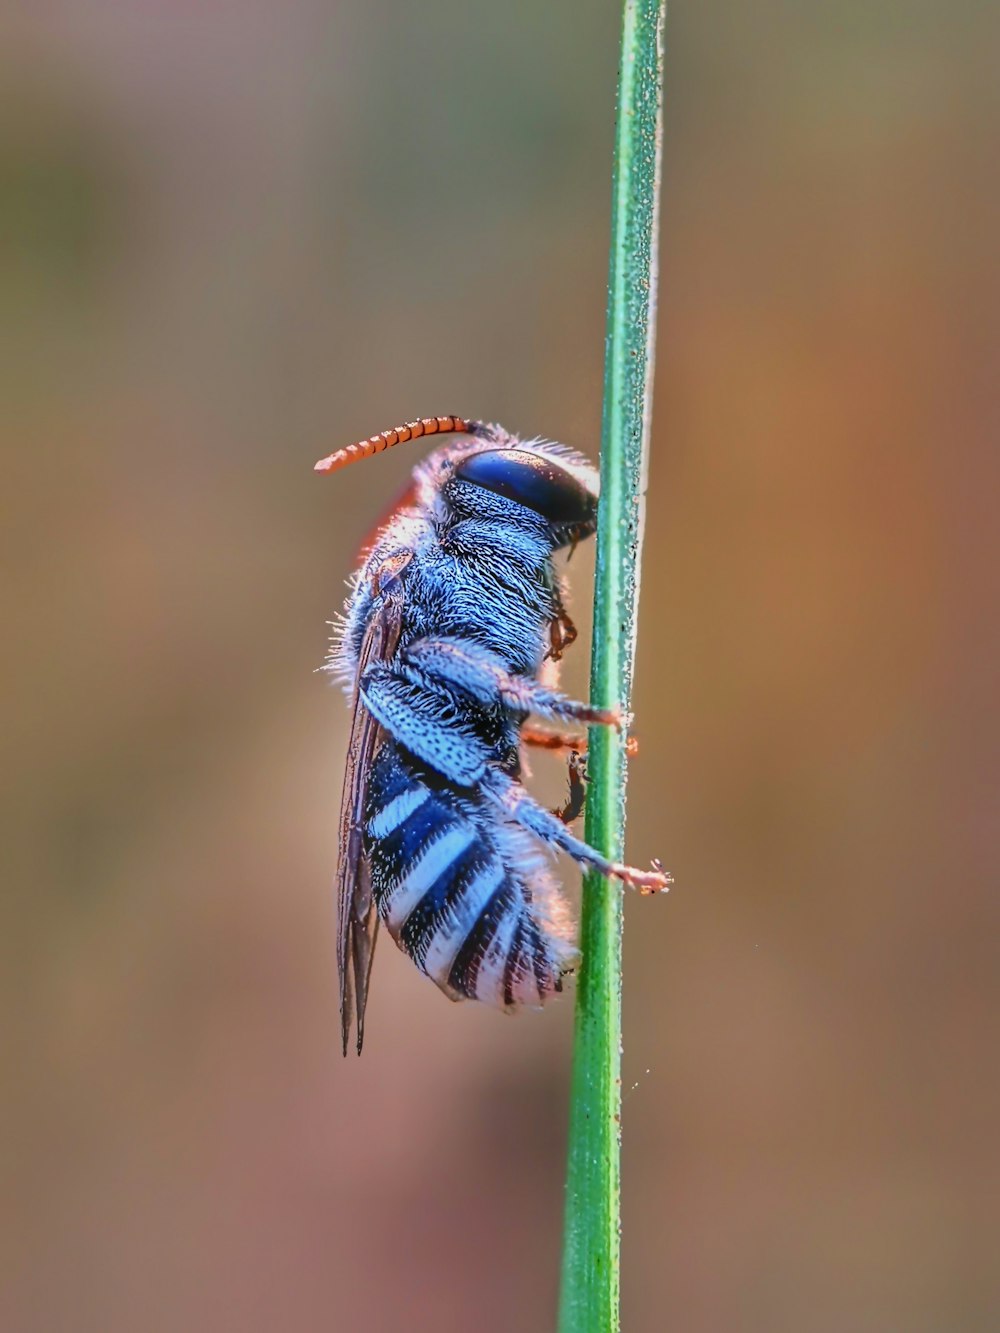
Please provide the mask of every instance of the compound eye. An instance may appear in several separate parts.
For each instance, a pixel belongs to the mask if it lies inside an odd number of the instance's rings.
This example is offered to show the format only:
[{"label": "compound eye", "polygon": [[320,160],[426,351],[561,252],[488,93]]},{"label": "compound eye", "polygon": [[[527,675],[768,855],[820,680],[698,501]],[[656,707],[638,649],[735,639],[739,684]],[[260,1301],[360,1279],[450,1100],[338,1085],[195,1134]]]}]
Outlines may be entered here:
[{"label": "compound eye", "polygon": [[523,450],[504,449],[479,452],[468,457],[455,468],[453,476],[515,501],[539,514],[554,526],[592,524],[596,513],[596,498],[576,476],[550,458]]}]

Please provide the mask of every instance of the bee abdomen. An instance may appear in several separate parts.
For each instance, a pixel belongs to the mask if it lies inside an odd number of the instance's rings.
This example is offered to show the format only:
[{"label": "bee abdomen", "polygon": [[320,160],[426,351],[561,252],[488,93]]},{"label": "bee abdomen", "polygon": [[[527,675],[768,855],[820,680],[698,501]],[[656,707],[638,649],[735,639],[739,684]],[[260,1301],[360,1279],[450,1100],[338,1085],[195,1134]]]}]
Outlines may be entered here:
[{"label": "bee abdomen", "polygon": [[433,789],[412,772],[391,743],[383,747],[372,769],[366,825],[366,844],[378,913],[399,945],[439,987],[454,998],[473,998],[498,1007],[539,1004],[561,987],[561,968],[531,911],[530,891],[513,867],[506,865],[486,820],[476,820],[448,789]]}]

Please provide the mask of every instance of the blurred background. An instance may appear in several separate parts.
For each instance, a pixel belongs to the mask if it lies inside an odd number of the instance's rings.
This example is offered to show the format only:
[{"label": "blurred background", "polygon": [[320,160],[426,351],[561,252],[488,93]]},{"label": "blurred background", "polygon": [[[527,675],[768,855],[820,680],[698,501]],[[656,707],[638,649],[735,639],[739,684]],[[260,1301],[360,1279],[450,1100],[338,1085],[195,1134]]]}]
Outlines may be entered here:
[{"label": "blurred background", "polygon": [[[318,455],[411,416],[461,411],[597,452],[618,6],[586,0],[544,4],[55,0],[10,6],[0,22],[0,383],[3,393],[4,831],[1,1326],[12,1333],[431,1329],[542,1332],[554,1327],[572,1003],[513,1019],[447,1002],[383,939],[362,1061],[339,1056],[331,884],[348,710],[317,668],[359,546],[416,461],[403,450],[331,480],[312,475]],[[985,4],[745,4],[673,5],[669,20],[660,334],[629,822],[630,858],[662,857],[677,879],[667,899],[628,901],[626,926],[623,1315],[627,1330],[984,1330],[997,1320],[997,1081],[998,589],[996,402],[996,10]],[[587,559],[574,571],[578,620],[588,619]],[[582,644],[567,684],[587,688]],[[562,780],[539,760],[541,790]]]}]

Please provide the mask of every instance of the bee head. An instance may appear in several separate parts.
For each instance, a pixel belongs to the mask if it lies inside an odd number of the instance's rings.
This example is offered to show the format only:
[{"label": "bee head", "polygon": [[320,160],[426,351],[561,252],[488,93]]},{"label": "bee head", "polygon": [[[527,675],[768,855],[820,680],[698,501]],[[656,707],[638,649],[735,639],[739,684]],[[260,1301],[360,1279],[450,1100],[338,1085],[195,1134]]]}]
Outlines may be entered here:
[{"label": "bee head", "polygon": [[502,518],[506,511],[515,520],[518,511],[507,505],[497,506],[497,497],[542,518],[548,526],[556,549],[572,544],[593,534],[596,528],[597,496],[586,484],[579,471],[566,465],[556,456],[523,448],[499,448],[479,451],[468,455],[457,462],[445,487],[446,497],[452,509],[469,515]]},{"label": "bee head", "polygon": [[479,441],[481,448],[445,447],[428,456],[413,474],[418,493],[427,505],[439,491],[452,514],[516,524],[531,515],[544,521],[554,550],[571,545],[595,533],[597,518],[597,476],[584,458],[561,446],[537,441],[524,444],[498,426],[454,416],[418,419],[358,442],[320,460],[315,466],[316,472],[332,472],[410,440],[437,434],[468,434]]}]

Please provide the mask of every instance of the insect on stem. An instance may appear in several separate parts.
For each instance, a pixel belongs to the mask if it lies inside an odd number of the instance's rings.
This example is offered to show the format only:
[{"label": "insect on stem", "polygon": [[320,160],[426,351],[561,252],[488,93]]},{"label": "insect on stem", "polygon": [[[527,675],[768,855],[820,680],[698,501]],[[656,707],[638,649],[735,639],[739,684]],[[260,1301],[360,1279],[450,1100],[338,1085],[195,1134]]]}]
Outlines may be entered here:
[{"label": "insect on stem", "polygon": [[554,875],[532,848],[565,852],[582,866],[647,893],[665,890],[670,880],[660,867],[640,870],[587,844],[567,827],[584,802],[579,761],[570,764],[570,803],[561,813],[546,809],[523,785],[523,726],[529,717],[579,732],[587,726],[620,731],[629,721],[620,711],[567,696],[558,689],[554,665],[577,634],[565,610],[565,582],[554,561],[572,544],[594,534],[600,479],[586,457],[557,442],[519,438],[500,427],[452,415],[420,419],[362,440],[321,460],[316,470],[330,472],[422,435],[468,435],[472,439],[443,441],[414,468],[409,500],[379,531],[352,582],[334,665],[353,684],[339,836],[337,954],[343,1046],[347,1051],[353,1020],[360,1051],[373,954],[380,922],[403,952],[450,998],[475,1000],[503,1010],[541,1006],[558,993],[578,958],[573,917]]}]

